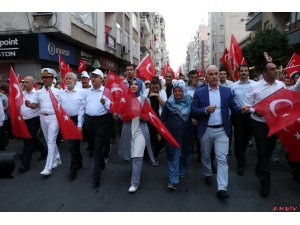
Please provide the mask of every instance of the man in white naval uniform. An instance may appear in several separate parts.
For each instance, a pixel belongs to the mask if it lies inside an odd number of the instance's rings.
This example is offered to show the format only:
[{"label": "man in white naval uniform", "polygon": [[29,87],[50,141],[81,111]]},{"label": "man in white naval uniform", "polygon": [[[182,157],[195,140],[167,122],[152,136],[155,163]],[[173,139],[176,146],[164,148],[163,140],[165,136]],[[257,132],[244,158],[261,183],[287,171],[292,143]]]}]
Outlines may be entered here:
[{"label": "man in white naval uniform", "polygon": [[60,158],[60,154],[57,147],[56,143],[56,139],[59,131],[59,127],[55,113],[49,94],[49,90],[50,88],[59,103],[61,102],[59,96],[61,91],[55,88],[54,89],[53,80],[57,75],[56,71],[50,68],[44,68],[41,70],[42,76],[42,80],[44,85],[43,88],[37,91],[38,101],[33,103],[27,100],[25,101],[26,106],[33,109],[39,106],[40,108],[40,120],[43,133],[47,144],[48,150],[48,154],[46,164],[44,170],[39,174],[47,176],[52,174],[52,169],[58,167],[62,163]]}]

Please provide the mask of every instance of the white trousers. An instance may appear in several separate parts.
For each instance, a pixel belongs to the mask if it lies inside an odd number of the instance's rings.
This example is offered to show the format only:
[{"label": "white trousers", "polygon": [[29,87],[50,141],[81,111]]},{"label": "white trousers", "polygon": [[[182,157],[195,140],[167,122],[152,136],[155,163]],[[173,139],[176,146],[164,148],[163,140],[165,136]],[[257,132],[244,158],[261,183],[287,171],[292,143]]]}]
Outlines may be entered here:
[{"label": "white trousers", "polygon": [[203,167],[203,172],[204,176],[212,176],[211,163],[211,153],[213,146],[214,148],[216,157],[217,167],[217,182],[218,190],[227,190],[228,182],[228,167],[227,158],[229,147],[229,139],[225,132],[224,128],[218,128],[216,129],[207,127],[205,132],[201,139],[201,159]]},{"label": "white trousers", "polygon": [[55,114],[49,115],[45,115],[41,114],[40,117],[41,127],[47,144],[48,150],[48,154],[45,169],[51,170],[53,165],[53,162],[59,159],[60,155],[56,144],[57,134],[58,136],[59,128],[58,123]]}]

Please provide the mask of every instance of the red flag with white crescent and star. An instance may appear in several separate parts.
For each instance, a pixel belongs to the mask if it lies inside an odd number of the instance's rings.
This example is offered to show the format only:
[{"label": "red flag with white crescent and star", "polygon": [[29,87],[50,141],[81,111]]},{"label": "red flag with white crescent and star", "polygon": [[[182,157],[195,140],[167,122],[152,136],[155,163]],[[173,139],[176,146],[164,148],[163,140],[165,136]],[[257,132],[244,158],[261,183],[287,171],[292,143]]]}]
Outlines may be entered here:
[{"label": "red flag with white crescent and star", "polygon": [[230,67],[229,63],[230,63],[229,57],[229,53],[227,48],[225,48],[224,52],[220,60],[223,64],[227,72],[230,73]]},{"label": "red flag with white crescent and star", "polygon": [[299,149],[300,143],[300,116],[293,124],[277,132],[277,135],[283,145],[288,153],[288,160],[294,162],[300,162],[300,147]]},{"label": "red flag with white crescent and star", "polygon": [[59,65],[60,71],[62,78],[61,86],[63,90],[64,88],[65,90],[66,86],[65,81],[65,77],[68,72],[72,72],[72,69],[71,68],[65,61],[62,57],[63,56],[59,55]]},{"label": "red flag with white crescent and star", "polygon": [[169,64],[168,62],[164,67],[162,71],[161,70],[161,74],[165,79],[165,75],[167,72],[171,72],[174,80],[176,77],[174,70],[173,70]]},{"label": "red flag with white crescent and star", "polygon": [[269,136],[288,126],[292,124],[296,121],[300,114],[300,93],[293,91],[288,90],[284,88],[281,88],[254,105],[253,108],[258,112],[263,115],[269,127]]},{"label": "red flag with white crescent and star", "polygon": [[229,53],[231,60],[231,64],[232,72],[236,80],[240,79],[239,78],[238,71],[238,66],[242,64],[248,64],[243,56],[242,51],[234,35],[232,33],[231,37],[230,48],[230,53]]},{"label": "red flag with white crescent and star", "polygon": [[300,72],[300,56],[298,54],[294,53],[290,60],[285,69],[286,75],[287,73],[288,77],[292,77],[290,76],[295,72]]},{"label": "red flag with white crescent and star", "polygon": [[141,117],[145,119],[152,124],[163,137],[171,144],[177,148],[180,148],[180,146],[169,131],[167,129],[161,121],[157,116],[147,101],[145,101],[143,106],[142,111]]},{"label": "red flag with white crescent and star", "polygon": [[139,101],[124,81],[117,75],[112,72],[110,72],[107,79],[104,92],[104,95],[109,98],[111,102],[110,107],[110,111],[114,113],[120,114],[122,117],[123,121],[128,121],[138,116],[140,116],[141,112],[141,105]]},{"label": "red flag with white crescent and star", "polygon": [[87,64],[85,60],[80,60],[80,61],[78,68],[78,72],[81,74],[84,70],[85,72],[86,66]]},{"label": "red flag with white crescent and star", "polygon": [[59,126],[62,136],[64,140],[71,139],[77,139],[81,140],[82,139],[82,135],[78,128],[71,119],[66,113],[58,102],[57,100],[50,89],[49,90],[49,95],[54,109]]},{"label": "red flag with white crescent and star", "polygon": [[150,81],[155,75],[155,70],[153,62],[150,56],[151,55],[147,55],[141,62],[137,67],[136,69],[140,74],[140,78],[143,80],[148,80]]},{"label": "red flag with white crescent and star", "polygon": [[10,75],[9,86],[10,90],[9,97],[9,108],[11,124],[12,128],[12,132],[15,136],[20,137],[27,138],[31,138],[31,136],[28,130],[25,122],[21,116],[20,113],[19,109],[22,104],[23,104],[23,100],[24,96],[14,72],[12,66],[10,69]]}]

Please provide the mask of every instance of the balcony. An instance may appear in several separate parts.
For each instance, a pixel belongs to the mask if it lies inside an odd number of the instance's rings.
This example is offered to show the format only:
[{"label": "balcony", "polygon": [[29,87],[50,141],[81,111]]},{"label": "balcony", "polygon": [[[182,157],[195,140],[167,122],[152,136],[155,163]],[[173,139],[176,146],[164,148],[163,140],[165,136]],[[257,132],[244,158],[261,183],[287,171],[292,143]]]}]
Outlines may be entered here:
[{"label": "balcony", "polygon": [[105,45],[110,48],[116,50],[116,38],[109,34],[110,33],[105,32]]},{"label": "balcony", "polygon": [[140,19],[141,27],[142,28],[145,35],[149,35],[151,32],[151,30],[147,19],[146,18],[145,16],[144,18],[142,18]]},{"label": "balcony", "polygon": [[141,51],[150,51],[150,39],[146,37],[142,38],[140,40],[140,47]]},{"label": "balcony", "polygon": [[260,12],[256,14],[246,23],[246,31],[260,31],[262,28],[262,22],[263,14],[264,13]]},{"label": "balcony", "polygon": [[300,42],[300,20],[298,20],[288,26],[288,31],[287,29],[288,34],[289,44],[292,45],[299,44]]}]

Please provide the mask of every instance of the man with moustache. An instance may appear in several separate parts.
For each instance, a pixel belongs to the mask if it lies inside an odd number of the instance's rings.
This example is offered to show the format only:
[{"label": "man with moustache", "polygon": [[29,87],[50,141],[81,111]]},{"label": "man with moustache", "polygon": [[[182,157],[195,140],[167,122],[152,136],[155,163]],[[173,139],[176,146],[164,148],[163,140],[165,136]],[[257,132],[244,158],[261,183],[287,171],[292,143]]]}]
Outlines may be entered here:
[{"label": "man with moustache", "polygon": [[[84,109],[83,96],[83,92],[80,88],[75,88],[77,75],[72,72],[68,72],[65,77],[65,81],[67,88],[61,92],[61,103],[62,107],[67,114],[78,128],[81,131],[84,118]],[[77,176],[77,172],[82,166],[82,156],[80,150],[80,140],[69,140],[70,144],[69,149],[71,153],[71,162],[68,177],[70,180],[74,180]]]}]

